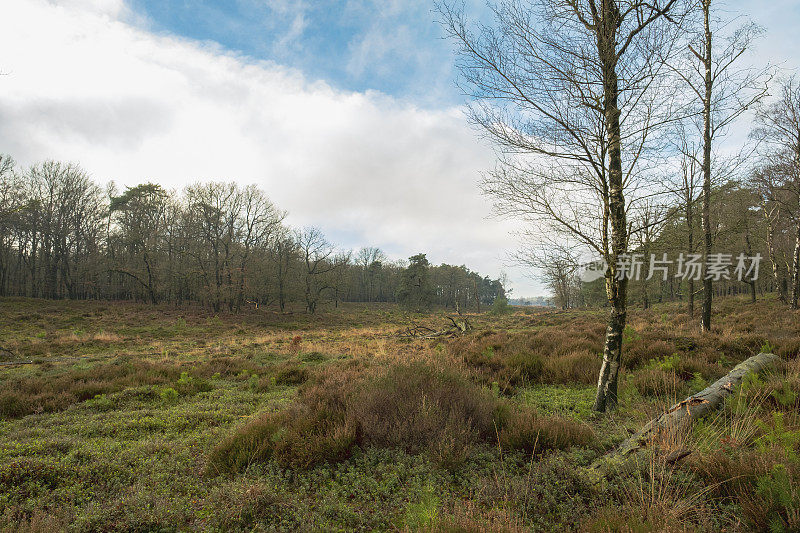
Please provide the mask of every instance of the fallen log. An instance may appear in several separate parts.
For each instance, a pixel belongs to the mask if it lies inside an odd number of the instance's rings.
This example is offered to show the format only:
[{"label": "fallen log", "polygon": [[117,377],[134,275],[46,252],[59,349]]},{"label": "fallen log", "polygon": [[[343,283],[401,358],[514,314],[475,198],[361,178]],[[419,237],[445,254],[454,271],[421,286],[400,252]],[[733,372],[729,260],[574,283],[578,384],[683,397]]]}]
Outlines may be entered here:
[{"label": "fallen log", "polygon": [[412,322],[412,326],[395,334],[396,337],[422,339],[432,339],[440,337],[454,337],[462,335],[468,332],[472,327],[466,318],[459,312],[458,318],[448,316],[446,317],[452,325],[441,330],[435,330],[426,326],[422,326]]},{"label": "fallen log", "polygon": [[[660,416],[650,421],[641,429],[623,442],[614,450],[597,460],[589,469],[594,472],[595,481],[599,481],[611,469],[622,465],[626,460],[658,439],[672,435],[692,422],[701,418],[721,405],[725,398],[731,395],[741,383],[745,375],[752,373],[758,373],[783,364],[783,360],[772,353],[760,353],[738,364],[726,375],[696,394],[674,405]],[[686,456],[690,452],[680,452],[674,458],[672,453],[667,457],[674,463]]]}]

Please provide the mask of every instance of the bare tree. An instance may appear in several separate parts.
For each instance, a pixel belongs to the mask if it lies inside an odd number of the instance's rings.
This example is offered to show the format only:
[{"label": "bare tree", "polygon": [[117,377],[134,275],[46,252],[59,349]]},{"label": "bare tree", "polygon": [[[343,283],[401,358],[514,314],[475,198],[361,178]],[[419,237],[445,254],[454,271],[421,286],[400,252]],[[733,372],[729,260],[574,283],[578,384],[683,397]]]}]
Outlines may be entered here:
[{"label": "bare tree", "polygon": [[495,198],[500,215],[518,217],[539,227],[540,231],[572,238],[607,260],[606,291],[611,307],[594,409],[602,411],[616,407],[617,383],[627,311],[627,278],[616,266],[628,250],[627,208],[638,199],[652,194],[643,178],[653,159],[653,133],[670,118],[669,92],[659,87],[661,65],[656,50],[667,56],[675,40],[676,0],[651,1],[573,0],[506,1],[494,5],[494,26],[476,24],[476,31],[470,30],[462,10],[439,3],[444,29],[457,42],[465,90],[475,100],[470,117],[496,143],[500,157],[498,168],[484,179],[484,192]]},{"label": "bare tree", "polygon": [[311,227],[303,229],[297,233],[296,238],[304,267],[303,275],[304,293],[306,308],[309,313],[314,314],[325,291],[334,289],[333,281],[329,275],[344,266],[349,260],[349,254],[343,255],[335,255],[335,248],[325,238],[320,229]]},{"label": "bare tree", "polygon": [[747,23],[732,31],[728,29],[736,20],[720,19],[714,16],[714,0],[699,0],[695,8],[699,21],[689,34],[688,50],[683,60],[675,63],[672,70],[684,83],[696,105],[695,124],[702,139],[700,143],[702,156],[699,162],[703,176],[702,193],[703,265],[703,298],[701,318],[701,327],[704,332],[711,328],[712,280],[706,270],[713,245],[713,231],[711,226],[712,164],[712,155],[715,144],[724,137],[732,123],[766,95],[771,68],[767,67],[762,69],[737,68],[737,62],[751,46],[760,30],[754,23]]},{"label": "bare tree", "polygon": [[251,185],[241,191],[242,203],[242,208],[239,215],[238,230],[239,237],[238,286],[235,305],[237,310],[241,308],[244,302],[247,276],[253,254],[256,250],[265,247],[273,241],[279,233],[286,213],[277,209],[262,191]]},{"label": "bare tree", "polygon": [[783,175],[779,166],[766,164],[754,169],[749,180],[750,186],[758,198],[762,216],[766,225],[765,240],[767,255],[770,262],[773,281],[780,301],[788,304],[788,291],[787,274],[789,270],[781,263],[778,252],[778,248],[782,243],[781,237],[787,232],[784,226],[786,217],[782,215],[791,202],[783,184]]},{"label": "bare tree", "polygon": [[795,225],[795,242],[791,265],[792,290],[790,297],[790,304],[793,309],[797,309],[800,301],[800,85],[794,75],[783,83],[778,100],[759,110],[756,117],[757,125],[752,134],[761,143],[763,155],[774,165],[773,171],[777,180],[772,183],[774,190],[783,194],[777,194],[772,197],[782,205],[782,209]]},{"label": "bare tree", "polygon": [[12,158],[0,153],[0,296],[6,295],[10,284],[11,266],[13,250],[13,234],[14,220],[21,206],[19,193],[20,185],[18,177],[14,171],[15,163]]},{"label": "bare tree", "polygon": [[[637,250],[642,256],[645,264],[652,260],[658,260],[653,253],[657,238],[666,223],[672,219],[677,210],[660,204],[651,198],[649,198],[637,205],[631,217],[631,222],[633,242]],[[650,308],[650,286],[655,270],[649,270],[646,275],[642,275],[640,284],[642,295],[642,304],[645,309]]]},{"label": "bare tree", "polygon": [[[696,244],[694,238],[695,227],[696,205],[701,188],[702,176],[700,161],[698,155],[699,149],[698,144],[692,142],[683,127],[679,127],[678,144],[680,156],[680,169],[677,186],[675,191],[683,208],[683,215],[685,226],[686,236],[685,253],[694,255]],[[695,280],[691,275],[687,280],[686,294],[687,298],[687,310],[689,317],[693,317],[695,308]]]},{"label": "bare tree", "polygon": [[578,276],[580,264],[578,246],[562,242],[552,242],[544,244],[539,244],[539,249],[528,249],[517,253],[514,257],[516,262],[529,267],[539,273],[539,277],[552,292],[555,305],[563,309],[568,309],[577,306],[580,290],[580,280]]}]

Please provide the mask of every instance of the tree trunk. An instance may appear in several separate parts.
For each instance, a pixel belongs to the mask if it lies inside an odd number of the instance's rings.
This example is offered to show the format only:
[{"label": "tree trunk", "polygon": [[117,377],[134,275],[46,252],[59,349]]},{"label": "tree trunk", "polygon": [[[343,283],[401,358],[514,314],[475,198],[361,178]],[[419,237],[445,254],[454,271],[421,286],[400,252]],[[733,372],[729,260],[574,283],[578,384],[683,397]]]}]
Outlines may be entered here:
[{"label": "tree trunk", "polygon": [[[750,226],[747,218],[748,214],[749,213],[745,212],[745,239],[748,257],[753,257],[753,252],[752,245],[750,237]],[[751,303],[756,303],[756,281],[751,275],[751,278],[748,282],[750,289],[751,299]]]},{"label": "tree trunk", "polygon": [[772,273],[774,282],[779,295],[779,300],[783,302],[787,302],[787,297],[784,284],[779,273],[779,268],[775,252],[774,237],[775,229],[772,214],[773,211],[768,211],[765,203],[762,203],[762,209],[767,225],[767,249],[772,269]]},{"label": "tree trunk", "polygon": [[[795,246],[793,259],[792,274],[792,281],[791,308],[794,309],[798,309],[798,302],[800,299],[800,213],[798,217]],[[800,194],[798,194],[798,199],[800,202]]]},{"label": "tree trunk", "polygon": [[707,274],[707,262],[712,250],[712,233],[710,223],[711,182],[711,103],[713,86],[712,69],[712,36],[710,28],[709,12],[711,0],[702,0],[704,18],[705,36],[705,47],[703,61],[705,69],[705,92],[703,100],[703,118],[704,122],[703,145],[703,190],[702,221],[704,236],[703,261],[703,284],[702,331],[706,332],[710,330],[711,325],[712,289],[712,281]]},{"label": "tree trunk", "polygon": [[622,337],[626,322],[627,286],[627,278],[617,279],[616,260],[627,251],[627,226],[622,172],[620,112],[618,105],[618,91],[616,43],[616,32],[619,13],[616,4],[613,0],[602,0],[602,28],[598,29],[597,45],[603,71],[604,108],[607,133],[609,161],[609,215],[612,233],[611,238],[611,253],[607,283],[607,292],[612,309],[607,328],[602,365],[599,377],[594,409],[601,412],[614,409],[617,405],[618,387],[618,374],[621,361]]},{"label": "tree trunk", "polygon": [[[693,212],[692,208],[694,199],[691,191],[693,187],[687,187],[686,202],[686,220],[688,233],[687,238],[687,252],[691,254],[694,250],[693,227]],[[694,317],[694,278],[690,276],[687,282],[688,287],[687,302],[687,311],[690,319]],[[692,176],[692,183],[694,178]]]}]

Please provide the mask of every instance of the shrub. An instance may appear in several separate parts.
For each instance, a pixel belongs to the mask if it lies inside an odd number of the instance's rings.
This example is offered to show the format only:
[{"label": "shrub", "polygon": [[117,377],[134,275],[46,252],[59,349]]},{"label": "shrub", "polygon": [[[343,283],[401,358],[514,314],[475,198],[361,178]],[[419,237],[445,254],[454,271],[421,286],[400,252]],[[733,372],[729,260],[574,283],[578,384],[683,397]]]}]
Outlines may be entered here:
[{"label": "shrub", "polygon": [[252,463],[273,459],[283,466],[298,468],[309,468],[323,462],[334,462],[347,458],[357,440],[356,426],[347,418],[346,398],[358,371],[344,364],[341,368],[324,370],[313,383],[309,382],[302,387],[295,402],[283,411],[262,415],[239,428],[212,451],[209,463],[209,472],[236,472],[244,470]]},{"label": "shrub", "polygon": [[500,315],[507,314],[513,312],[513,307],[508,304],[508,300],[504,297],[496,297],[490,309],[489,313],[493,315]]},{"label": "shrub", "polygon": [[797,511],[800,507],[800,491],[795,479],[784,464],[775,464],[769,473],[759,478],[756,487],[756,492],[763,502],[763,513],[769,525],[769,531],[798,531],[800,527],[800,516]]},{"label": "shrub", "polygon": [[663,331],[653,332],[648,331],[647,338],[637,337],[623,348],[622,357],[623,366],[628,369],[634,369],[644,365],[649,361],[653,359],[665,359],[672,355],[674,351],[672,344],[661,339],[663,336]]},{"label": "shrub", "polygon": [[328,407],[313,409],[303,404],[295,404],[285,414],[289,421],[282,432],[275,440],[274,454],[277,462],[283,466],[299,468],[309,468],[321,463],[341,461],[350,456],[352,448],[356,441],[356,431],[352,424],[345,420],[344,414]]},{"label": "shrub", "polygon": [[298,385],[304,383],[308,378],[308,374],[307,370],[297,365],[288,364],[279,368],[275,376],[276,383],[283,385]]},{"label": "shrub", "polygon": [[104,394],[101,394],[94,397],[93,399],[87,400],[86,404],[91,406],[94,410],[103,412],[113,410],[115,406],[115,402]]},{"label": "shrub", "polygon": [[705,479],[709,486],[716,492],[739,503],[744,518],[751,530],[762,531],[797,531],[800,526],[800,518],[797,514],[797,510],[800,505],[800,492],[797,488],[800,477],[800,471],[796,462],[788,461],[786,456],[779,447],[767,449],[744,448],[737,446],[724,448],[712,453],[689,459],[688,464]]},{"label": "shrub", "polygon": [[687,395],[689,391],[684,382],[678,378],[674,371],[667,371],[656,365],[657,366],[649,366],[634,373],[630,379],[632,384],[642,396],[651,397],[662,398],[670,400]]},{"label": "shrub", "polygon": [[172,402],[177,400],[179,396],[178,392],[174,388],[168,387],[159,392],[161,399],[168,402]]},{"label": "shrub", "polygon": [[302,360],[306,362],[321,362],[326,360],[326,356],[322,353],[315,351],[314,351],[303,354],[301,357]]},{"label": "shrub", "polygon": [[542,358],[538,353],[526,351],[513,353],[508,359],[508,365],[515,370],[523,381],[528,382],[538,380],[541,376],[543,371],[544,365]]},{"label": "shrub", "polygon": [[449,440],[448,446],[452,451],[448,459],[465,455],[471,445],[479,439],[489,437],[494,432],[493,413],[497,402],[490,391],[481,388],[460,375],[421,364],[395,365],[378,377],[365,381],[348,406],[351,415],[358,426],[365,441],[375,445],[401,448],[410,453],[417,453],[421,451],[435,451],[442,441]]},{"label": "shrub", "polygon": [[541,380],[544,383],[555,384],[572,384],[579,383],[591,385],[596,383],[601,363],[600,358],[594,353],[587,351],[575,351],[556,357],[544,358],[543,374]]},{"label": "shrub", "polygon": [[192,377],[185,371],[180,373],[181,374],[174,387],[181,396],[189,396],[201,392],[206,392],[212,389],[212,386],[204,380]]},{"label": "shrub", "polygon": [[28,400],[19,393],[11,391],[4,391],[0,393],[0,417],[5,418],[17,418],[23,416],[31,411]]},{"label": "shrub", "polygon": [[528,453],[541,452],[546,450],[563,449],[573,446],[589,446],[596,440],[590,428],[573,420],[557,416],[547,416],[541,415],[531,408],[516,408],[505,415],[499,437],[501,446],[504,448],[524,451]]},{"label": "shrub", "polygon": [[244,471],[253,463],[269,459],[272,455],[275,442],[279,439],[284,430],[284,425],[286,418],[281,412],[264,414],[255,418],[239,428],[214,447],[210,455],[207,470],[213,473],[231,473]]}]

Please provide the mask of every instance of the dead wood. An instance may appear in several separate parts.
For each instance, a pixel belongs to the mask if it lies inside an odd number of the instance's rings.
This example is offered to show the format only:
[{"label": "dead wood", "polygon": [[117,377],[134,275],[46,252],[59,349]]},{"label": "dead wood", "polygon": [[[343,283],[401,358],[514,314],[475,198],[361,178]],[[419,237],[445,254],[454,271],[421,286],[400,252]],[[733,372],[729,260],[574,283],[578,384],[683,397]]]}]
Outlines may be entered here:
[{"label": "dead wood", "polygon": [[[613,466],[619,466],[629,458],[659,439],[675,434],[681,429],[704,416],[721,405],[726,398],[732,395],[747,373],[758,373],[783,364],[782,358],[770,353],[760,353],[740,363],[726,375],[696,394],[674,405],[660,416],[647,423],[643,428],[621,443],[618,447],[595,462],[590,468],[596,475],[598,482]],[[675,463],[689,454],[690,450],[669,453],[666,458],[668,463]]]},{"label": "dead wood", "polygon": [[412,325],[394,335],[394,337],[424,339],[429,339],[447,337],[454,337],[462,335],[470,330],[471,326],[466,318],[459,312],[458,317],[447,316],[446,318],[451,324],[447,327],[439,330],[435,330],[429,327],[417,324],[412,321]]}]

